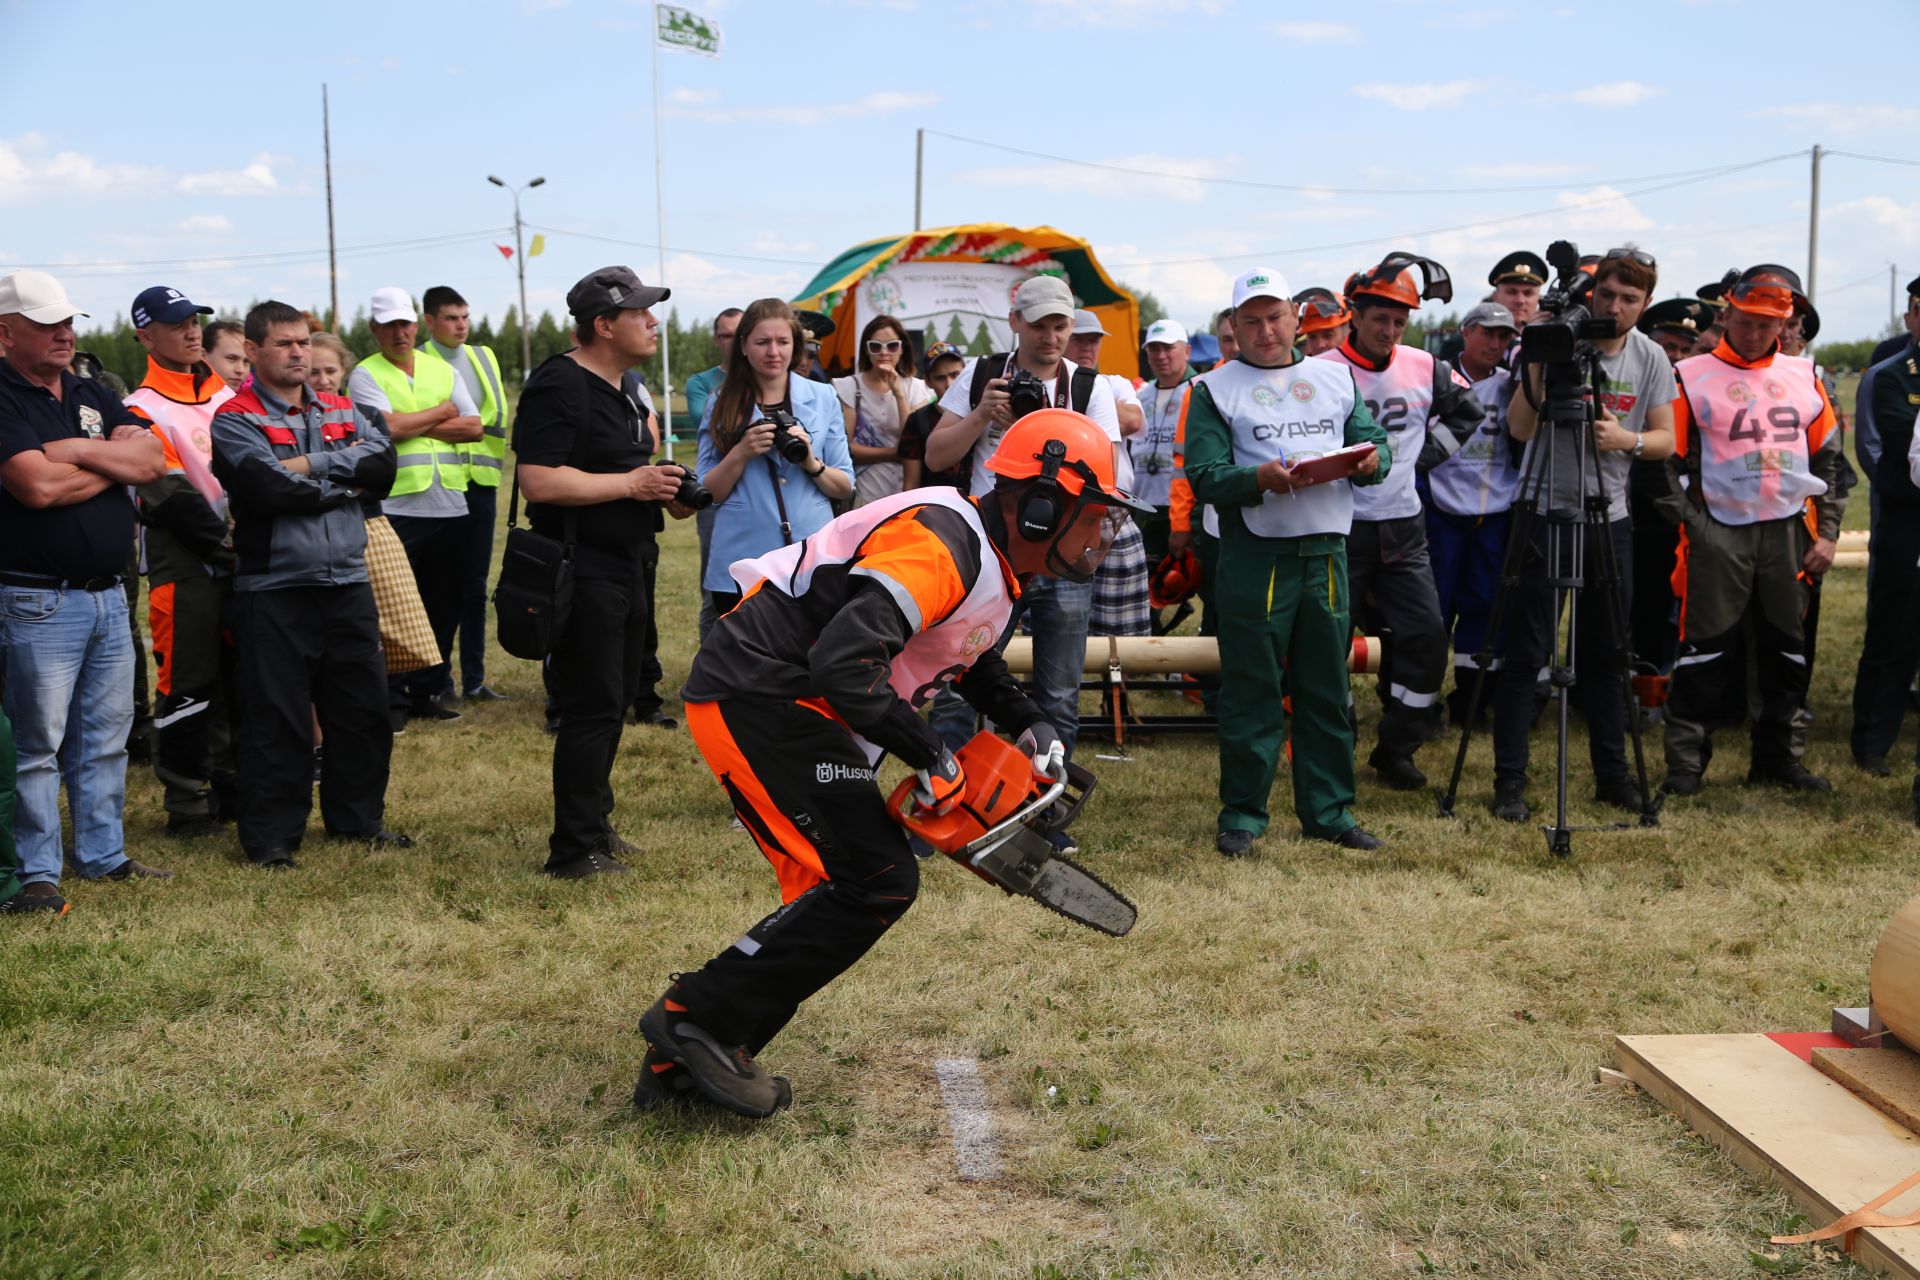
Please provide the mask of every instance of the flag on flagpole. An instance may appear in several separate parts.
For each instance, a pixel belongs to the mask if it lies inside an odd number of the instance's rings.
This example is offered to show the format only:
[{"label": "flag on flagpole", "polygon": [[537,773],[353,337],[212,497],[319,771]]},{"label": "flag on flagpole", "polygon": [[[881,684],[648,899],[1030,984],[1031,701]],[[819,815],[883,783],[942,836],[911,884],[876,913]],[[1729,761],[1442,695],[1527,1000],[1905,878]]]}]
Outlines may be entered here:
[{"label": "flag on flagpole", "polygon": [[722,32],[718,24],[712,20],[686,9],[666,4],[655,4],[657,45],[716,58],[720,56],[723,44]]},{"label": "flag on flagpole", "polygon": [[538,256],[544,251],[544,234],[535,233],[528,247],[526,256],[530,258]]},{"label": "flag on flagpole", "polygon": [[495,247],[505,259],[511,259],[514,253],[514,249],[512,247],[496,243]]}]

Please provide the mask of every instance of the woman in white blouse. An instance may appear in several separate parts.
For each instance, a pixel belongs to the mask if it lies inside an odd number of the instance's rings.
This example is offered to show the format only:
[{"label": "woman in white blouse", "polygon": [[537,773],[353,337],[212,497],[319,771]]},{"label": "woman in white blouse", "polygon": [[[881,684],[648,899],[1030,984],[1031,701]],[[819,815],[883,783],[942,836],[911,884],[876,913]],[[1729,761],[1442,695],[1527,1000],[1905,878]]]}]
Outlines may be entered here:
[{"label": "woman in white blouse", "polygon": [[901,371],[912,367],[906,327],[893,316],[877,316],[864,327],[858,347],[857,373],[832,382],[843,408],[847,438],[856,468],[856,483],[852,506],[856,507],[918,485],[921,462],[900,457],[900,435],[907,416],[931,401],[932,393],[924,382]]}]

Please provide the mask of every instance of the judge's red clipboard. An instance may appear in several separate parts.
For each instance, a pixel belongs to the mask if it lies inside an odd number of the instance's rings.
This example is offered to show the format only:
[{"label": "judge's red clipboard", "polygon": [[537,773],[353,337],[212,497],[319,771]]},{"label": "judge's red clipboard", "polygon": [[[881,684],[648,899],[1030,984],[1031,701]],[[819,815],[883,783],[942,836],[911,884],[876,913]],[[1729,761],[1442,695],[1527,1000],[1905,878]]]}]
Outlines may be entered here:
[{"label": "judge's red clipboard", "polygon": [[1374,443],[1365,443],[1340,449],[1324,455],[1289,464],[1289,472],[1296,488],[1348,478],[1354,474],[1365,461],[1378,451]]}]

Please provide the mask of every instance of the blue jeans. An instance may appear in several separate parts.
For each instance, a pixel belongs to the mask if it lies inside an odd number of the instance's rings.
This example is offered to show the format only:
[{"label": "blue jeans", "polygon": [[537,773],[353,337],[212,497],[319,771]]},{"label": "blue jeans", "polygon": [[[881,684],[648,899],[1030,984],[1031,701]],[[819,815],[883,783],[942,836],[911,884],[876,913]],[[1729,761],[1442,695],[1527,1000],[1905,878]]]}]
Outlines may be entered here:
[{"label": "blue jeans", "polygon": [[92,879],[111,873],[125,862],[123,823],[128,736],[132,726],[134,660],[125,593],[117,589],[97,592],[0,585],[0,651],[5,663],[5,710],[14,727],[18,754],[16,838],[23,882],[58,884],[62,869],[62,836],[59,797],[62,780],[66,785],[73,829],[72,859],[83,876]]}]

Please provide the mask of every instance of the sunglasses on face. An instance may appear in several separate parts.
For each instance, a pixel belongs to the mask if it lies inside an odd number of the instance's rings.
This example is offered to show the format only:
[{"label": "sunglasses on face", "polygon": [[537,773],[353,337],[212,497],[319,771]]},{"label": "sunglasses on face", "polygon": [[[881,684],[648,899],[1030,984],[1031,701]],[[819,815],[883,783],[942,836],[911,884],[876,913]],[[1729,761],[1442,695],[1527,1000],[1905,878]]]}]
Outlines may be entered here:
[{"label": "sunglasses on face", "polygon": [[898,353],[902,347],[902,342],[898,340],[884,340],[873,339],[866,342],[866,349],[869,354]]}]

